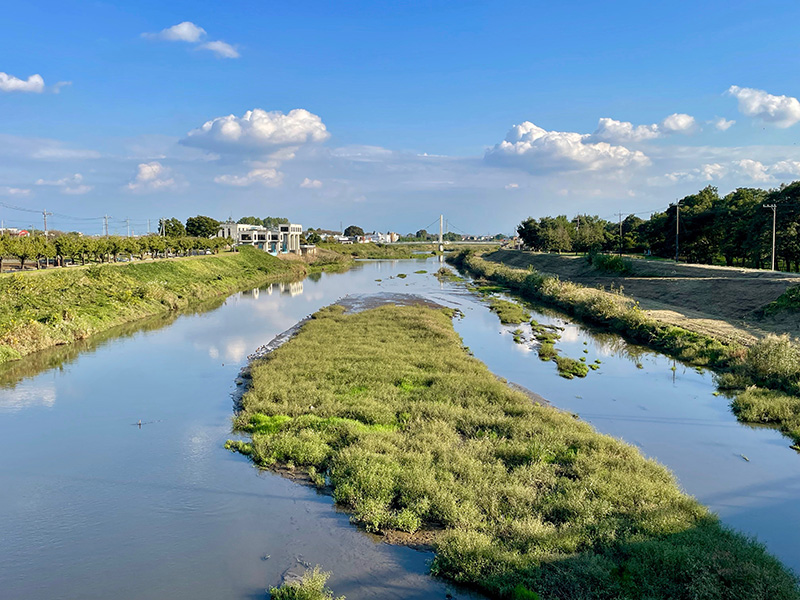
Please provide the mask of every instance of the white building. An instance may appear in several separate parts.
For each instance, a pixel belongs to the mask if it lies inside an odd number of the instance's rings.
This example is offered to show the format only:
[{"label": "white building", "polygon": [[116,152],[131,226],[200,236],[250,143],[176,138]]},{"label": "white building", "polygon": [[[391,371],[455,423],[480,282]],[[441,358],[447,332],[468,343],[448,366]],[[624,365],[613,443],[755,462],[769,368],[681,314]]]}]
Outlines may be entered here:
[{"label": "white building", "polygon": [[260,225],[241,224],[230,221],[220,224],[217,237],[230,237],[235,245],[250,245],[263,250],[273,255],[300,252],[300,240],[303,230],[301,224],[280,224],[277,229],[269,229]]}]

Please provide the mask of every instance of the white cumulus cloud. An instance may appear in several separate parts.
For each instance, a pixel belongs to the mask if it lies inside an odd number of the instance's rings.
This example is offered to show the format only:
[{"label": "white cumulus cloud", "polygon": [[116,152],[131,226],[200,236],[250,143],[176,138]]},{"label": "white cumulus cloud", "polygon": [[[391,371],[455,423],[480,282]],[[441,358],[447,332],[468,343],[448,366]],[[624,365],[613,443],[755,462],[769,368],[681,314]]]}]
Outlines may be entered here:
[{"label": "white cumulus cloud", "polygon": [[732,162],[735,167],[737,172],[755,181],[767,181],[772,177],[767,173],[768,169],[762,162],[751,159],[743,159]]},{"label": "white cumulus cloud", "polygon": [[503,141],[486,151],[485,159],[488,163],[500,166],[518,167],[533,172],[556,171],[568,171],[618,169],[623,167],[648,165],[650,161],[642,152],[631,150],[623,146],[591,141],[592,135],[569,132],[548,131],[527,121],[513,127]]},{"label": "white cumulus cloud", "polygon": [[56,180],[49,180],[39,179],[34,183],[38,186],[50,186],[58,188],[61,193],[69,195],[81,195],[87,193],[94,188],[83,183],[83,177],[79,172],[74,175]]},{"label": "white cumulus cloud", "polygon": [[519,184],[515,183],[509,183],[504,186],[504,189],[509,190],[519,189]]},{"label": "white cumulus cloud", "polygon": [[687,114],[675,113],[665,118],[660,124],[641,125],[635,126],[630,122],[621,121],[609,118],[599,118],[598,126],[591,137],[591,141],[615,143],[638,142],[659,138],[669,134],[680,133],[687,134],[692,133],[697,129],[695,118]]},{"label": "white cumulus cloud", "polygon": [[666,134],[679,133],[688,134],[696,130],[696,123],[695,118],[687,114],[679,113],[675,113],[665,118],[660,124],[659,129]]},{"label": "white cumulus cloud", "polygon": [[300,186],[302,188],[317,189],[322,187],[322,181],[306,177],[301,183]]},{"label": "white cumulus cloud", "polygon": [[726,92],[738,99],[738,111],[747,116],[756,118],[766,123],[772,124],[780,128],[787,128],[800,121],[800,101],[796,98],[784,95],[778,96],[770,94],[763,90],[748,88],[743,88],[733,85]]},{"label": "white cumulus cloud", "polygon": [[176,183],[169,169],[157,161],[138,164],[136,176],[127,184],[127,188],[132,191],[155,191],[167,188],[175,187]]},{"label": "white cumulus cloud", "polygon": [[784,160],[776,163],[769,168],[770,172],[776,175],[793,176],[800,176],[800,161]]},{"label": "white cumulus cloud", "polygon": [[240,56],[239,52],[231,45],[221,40],[217,40],[201,44],[198,48],[213,51],[219,58],[239,58]]},{"label": "white cumulus cloud", "polygon": [[722,131],[726,131],[737,122],[734,120],[728,120],[723,117],[718,117],[710,122],[717,130]]},{"label": "white cumulus cloud", "polygon": [[222,175],[214,178],[214,181],[219,184],[242,187],[258,184],[269,187],[276,187],[280,186],[283,180],[283,173],[270,166],[263,166],[251,170],[246,174],[242,176],[232,175]]},{"label": "white cumulus cloud", "polygon": [[0,71],[0,91],[7,92],[18,92],[41,93],[45,90],[44,79],[38,74],[31,75],[25,80],[16,77]]},{"label": "white cumulus cloud", "polygon": [[635,142],[660,137],[661,134],[657,124],[635,126],[629,122],[624,122],[609,118],[600,118],[597,128],[592,137],[597,141],[620,142]]},{"label": "white cumulus cloud", "polygon": [[206,35],[206,31],[202,28],[189,21],[185,21],[156,33],[143,33],[142,37],[153,39],[160,39],[170,41],[179,41],[195,43],[202,39]]},{"label": "white cumulus cloud", "polygon": [[323,142],[329,139],[330,135],[320,117],[303,109],[294,109],[286,114],[279,111],[266,111],[259,108],[247,112],[241,117],[230,115],[209,120],[199,128],[190,131],[181,143],[188,146],[192,146],[216,152],[260,152],[273,151],[290,146],[298,146],[308,143]]}]

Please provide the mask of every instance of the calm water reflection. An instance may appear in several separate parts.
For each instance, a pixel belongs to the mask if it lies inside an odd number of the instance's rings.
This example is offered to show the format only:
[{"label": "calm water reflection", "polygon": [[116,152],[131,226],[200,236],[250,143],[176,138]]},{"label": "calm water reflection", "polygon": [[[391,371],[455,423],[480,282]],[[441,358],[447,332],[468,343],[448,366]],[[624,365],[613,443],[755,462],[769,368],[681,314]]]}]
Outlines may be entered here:
[{"label": "calm water reflection", "polygon": [[583,380],[559,379],[552,363],[542,363],[531,348],[514,343],[507,327],[458,284],[443,284],[416,269],[436,270],[438,263],[415,260],[363,263],[349,273],[322,276],[234,295],[212,310],[164,318],[110,336],[31,357],[0,369],[0,578],[3,598],[244,599],[264,597],[263,589],[280,581],[281,573],[303,561],[333,570],[332,587],[349,598],[440,598],[466,595],[425,575],[429,555],[380,543],[349,525],[347,516],[333,510],[331,499],[276,476],[260,472],[221,447],[229,435],[233,381],[250,352],[312,312],[348,294],[416,293],[465,311],[456,326],[468,346],[498,374],[538,392],[560,407],[577,413],[601,430],[626,439],[674,470],[684,488],[719,512],[726,522],[757,536],[794,568],[800,567],[800,552],[794,543],[799,533],[800,459],[776,431],[743,427],[734,420],[723,397],[713,397],[711,377],[657,355],[565,322],[554,314],[536,316],[540,321],[559,323],[566,328],[559,346],[568,356],[602,360],[601,368]]}]

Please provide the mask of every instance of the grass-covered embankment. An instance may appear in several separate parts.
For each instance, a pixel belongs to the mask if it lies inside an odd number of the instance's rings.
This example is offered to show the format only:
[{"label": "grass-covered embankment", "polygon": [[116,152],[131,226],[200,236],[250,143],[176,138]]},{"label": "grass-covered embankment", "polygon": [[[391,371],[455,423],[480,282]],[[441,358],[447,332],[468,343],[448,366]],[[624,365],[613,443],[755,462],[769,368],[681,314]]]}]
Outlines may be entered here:
[{"label": "grass-covered embankment", "polygon": [[419,252],[425,252],[430,253],[434,251],[435,246],[431,244],[423,245],[401,245],[370,243],[343,244],[339,243],[330,243],[325,242],[318,244],[318,247],[329,251],[359,259],[400,259],[425,258],[425,254],[419,254]]},{"label": "grass-covered embankment", "polygon": [[290,466],[307,471],[318,486],[330,488],[336,501],[351,510],[353,520],[370,530],[437,531],[432,573],[480,588],[493,597],[597,599],[626,598],[770,598],[799,598],[796,579],[758,544],[726,529],[698,503],[680,491],[668,470],[644,457],[633,447],[597,432],[568,414],[533,402],[492,375],[483,363],[469,356],[445,311],[428,308],[385,306],[348,316],[337,306],[318,311],[294,339],[251,366],[252,386],[245,394],[235,425],[252,434],[252,442],[229,443],[264,467]]},{"label": "grass-covered embankment", "polygon": [[165,312],[184,308],[196,302],[273,281],[301,276],[306,272],[302,264],[280,260],[255,249],[243,249],[236,253],[149,262],[100,265],[4,275],[0,279],[0,363],[17,359],[32,352],[52,346],[71,342],[124,323]]},{"label": "grass-covered embankment", "polygon": [[[691,364],[709,367],[718,371],[720,388],[747,390],[760,398],[754,409],[744,410],[745,405],[753,404],[745,396],[741,403],[732,405],[735,413],[741,421],[773,424],[796,442],[800,444],[800,417],[797,410],[787,411],[786,396],[800,402],[800,348],[787,336],[769,335],[748,348],[661,322],[647,315],[634,300],[622,295],[584,286],[531,270],[516,269],[485,260],[473,252],[462,252],[447,258],[451,262],[475,275],[503,285],[525,297],[555,306],[586,321],[605,327],[630,339]],[[765,410],[771,399],[775,401],[772,410]]]}]

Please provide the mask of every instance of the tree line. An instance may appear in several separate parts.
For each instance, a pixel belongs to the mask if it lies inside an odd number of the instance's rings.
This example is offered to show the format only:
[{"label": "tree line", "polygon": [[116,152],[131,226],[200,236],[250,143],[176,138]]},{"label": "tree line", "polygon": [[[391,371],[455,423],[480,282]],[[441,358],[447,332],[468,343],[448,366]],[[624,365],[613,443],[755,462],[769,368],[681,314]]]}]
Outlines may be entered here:
[{"label": "tree line", "polygon": [[142,259],[149,257],[155,259],[209,251],[217,253],[233,241],[227,238],[189,237],[164,237],[154,234],[141,237],[126,237],[118,236],[96,237],[82,236],[76,233],[56,233],[52,237],[39,234],[22,237],[10,235],[0,235],[0,272],[9,258],[18,260],[20,269],[28,262],[35,260],[38,268],[42,265],[46,268],[52,259],[57,266],[64,266],[67,262],[84,264],[88,261],[93,262],[116,262],[120,260],[131,260],[135,257]]},{"label": "tree line", "polygon": [[772,252],[773,210],[770,206],[775,205],[776,269],[800,272],[800,181],[775,189],[741,188],[721,197],[716,187],[709,186],[672,204],[664,211],[655,213],[646,220],[632,214],[616,222],[589,215],[579,215],[571,219],[564,215],[555,217],[529,218],[521,222],[517,231],[525,245],[537,251],[576,252],[614,252],[647,254],[665,258],[675,258],[677,249],[680,259],[688,262],[757,268],[770,268]]}]

